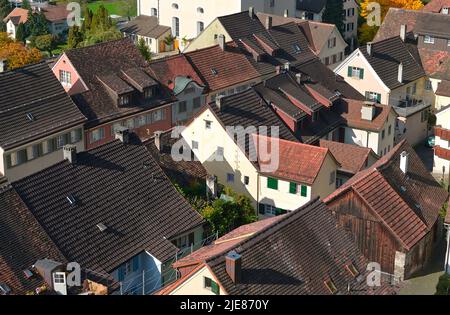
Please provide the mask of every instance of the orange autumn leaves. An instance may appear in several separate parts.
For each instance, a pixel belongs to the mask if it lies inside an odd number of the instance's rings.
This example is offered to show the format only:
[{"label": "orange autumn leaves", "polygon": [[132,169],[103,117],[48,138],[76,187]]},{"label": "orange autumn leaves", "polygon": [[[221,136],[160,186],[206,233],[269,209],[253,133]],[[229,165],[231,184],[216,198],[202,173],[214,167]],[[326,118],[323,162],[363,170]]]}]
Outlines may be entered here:
[{"label": "orange autumn leaves", "polygon": [[7,33],[3,32],[0,32],[0,59],[7,59],[8,69],[14,69],[29,64],[38,62],[43,58],[39,50],[35,48],[29,48],[25,47],[22,43],[14,41],[8,37]]},{"label": "orange autumn leaves", "polygon": [[380,4],[381,10],[381,20],[383,20],[386,14],[390,7],[397,8],[412,10],[418,10],[422,8],[423,4],[421,0],[362,0],[360,4],[361,4],[361,17],[367,17],[367,8],[370,2],[376,2]]}]

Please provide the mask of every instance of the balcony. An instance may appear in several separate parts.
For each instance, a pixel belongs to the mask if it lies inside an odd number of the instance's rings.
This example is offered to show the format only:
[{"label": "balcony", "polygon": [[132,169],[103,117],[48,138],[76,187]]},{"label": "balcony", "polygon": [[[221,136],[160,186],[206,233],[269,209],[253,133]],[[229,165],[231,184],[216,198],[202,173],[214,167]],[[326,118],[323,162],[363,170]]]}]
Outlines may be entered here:
[{"label": "balcony", "polygon": [[[407,98],[403,99],[398,100],[397,104],[393,106],[396,112],[402,117],[406,117],[411,116],[411,115],[421,111],[426,108],[431,106],[431,104],[422,100],[413,99]],[[392,103],[395,104],[395,102]]]}]

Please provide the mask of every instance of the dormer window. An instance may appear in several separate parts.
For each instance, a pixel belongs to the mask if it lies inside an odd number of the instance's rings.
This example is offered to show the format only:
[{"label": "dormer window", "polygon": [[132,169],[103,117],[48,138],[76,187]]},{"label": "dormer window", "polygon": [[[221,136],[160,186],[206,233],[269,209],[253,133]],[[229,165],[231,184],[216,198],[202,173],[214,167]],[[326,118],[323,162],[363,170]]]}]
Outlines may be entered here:
[{"label": "dormer window", "polygon": [[122,95],[120,96],[119,97],[119,106],[124,106],[129,104],[130,102],[130,95]]},{"label": "dormer window", "polygon": [[149,99],[149,98],[153,97],[153,90],[152,88],[148,88],[144,90],[144,97],[145,99]]},{"label": "dormer window", "polygon": [[430,44],[434,44],[434,37],[427,35],[425,35],[424,39],[424,43]]},{"label": "dormer window", "polygon": [[443,7],[442,10],[442,14],[449,14],[450,9],[447,7]]}]

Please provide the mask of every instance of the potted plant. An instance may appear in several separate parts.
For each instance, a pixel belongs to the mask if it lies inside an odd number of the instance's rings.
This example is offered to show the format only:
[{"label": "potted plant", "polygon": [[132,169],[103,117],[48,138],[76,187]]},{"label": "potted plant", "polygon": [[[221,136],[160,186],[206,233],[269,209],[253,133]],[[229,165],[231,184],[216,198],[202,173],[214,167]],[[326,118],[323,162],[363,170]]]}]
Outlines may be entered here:
[{"label": "potted plant", "polygon": [[170,34],[165,37],[164,42],[168,51],[172,50],[175,48],[173,47],[175,38],[172,34]]}]

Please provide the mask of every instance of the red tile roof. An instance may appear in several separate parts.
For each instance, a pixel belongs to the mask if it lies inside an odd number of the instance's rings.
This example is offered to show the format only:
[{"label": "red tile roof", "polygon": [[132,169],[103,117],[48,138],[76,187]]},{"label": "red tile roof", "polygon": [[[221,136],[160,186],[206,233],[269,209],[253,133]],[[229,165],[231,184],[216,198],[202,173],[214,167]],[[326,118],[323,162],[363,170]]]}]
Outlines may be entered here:
[{"label": "red tile roof", "polygon": [[25,23],[27,20],[28,14],[28,10],[20,8],[14,8],[3,20],[5,23],[10,19],[13,17],[19,17],[19,20],[14,19],[13,22],[17,25],[20,23]]},{"label": "red tile roof", "polygon": [[450,81],[444,80],[442,80],[438,85],[438,87],[435,93],[437,95],[443,96],[450,97]]},{"label": "red tile roof", "polygon": [[173,83],[175,82],[175,78],[178,76],[191,77],[197,84],[204,86],[205,84],[192,66],[187,59],[185,55],[181,54],[169,57],[156,60],[150,63],[150,69],[159,82],[173,89]]},{"label": "red tile roof", "polygon": [[[447,200],[448,195],[434,179],[423,164],[419,157],[407,142],[403,140],[371,167],[358,173],[324,200],[328,204],[340,196],[351,190],[357,194],[379,217],[382,221],[402,243],[404,247],[408,250],[427,234],[435,224],[443,203]],[[409,167],[406,175],[401,171],[399,166],[400,154],[403,150],[409,154]]]},{"label": "red tile roof", "polygon": [[422,8],[423,13],[424,12],[427,12],[440,13],[443,7],[444,8],[445,7],[450,8],[450,0],[432,0]]},{"label": "red tile roof", "polygon": [[372,121],[366,120],[361,118],[361,111],[364,101],[349,99],[343,99],[334,105],[334,107],[339,114],[346,120],[347,125],[351,128],[356,128],[377,131],[377,132],[382,130],[386,121],[387,120],[392,109],[392,107],[387,105],[379,104],[373,105],[376,107],[374,119]]},{"label": "red tile roof", "polygon": [[389,9],[384,19],[382,24],[373,40],[375,42],[377,42],[389,38],[400,35],[400,28],[402,24],[407,26],[407,31],[412,31],[414,28],[420,11],[412,10],[407,10],[396,8],[389,8]]},{"label": "red tile roof", "polygon": [[219,238],[210,245],[201,248],[189,255],[179,260],[172,265],[176,268],[200,263],[218,254],[234,247],[238,243],[249,237],[255,233],[262,230],[282,217],[283,215],[265,219],[241,226],[235,229]]},{"label": "red tile roof", "polygon": [[[278,168],[272,172],[266,172],[262,169],[264,174],[310,185],[312,185],[321,169],[327,155],[330,154],[334,158],[330,151],[326,148],[280,139],[279,140]],[[271,147],[272,141],[268,140],[268,137],[254,135],[254,141],[258,141],[257,143],[262,145],[265,141],[267,143],[267,151],[270,155],[272,152]],[[258,150],[258,162],[261,169],[264,165],[268,165],[273,161],[267,161],[267,158],[263,156],[259,156],[260,150]],[[266,150],[262,149],[263,153]]]},{"label": "red tile roof", "polygon": [[450,52],[449,52],[422,48],[418,49],[419,53],[422,63],[422,65],[427,75],[436,78],[450,80]]},{"label": "red tile roof", "polygon": [[[254,79],[259,78],[259,74],[246,57],[234,43],[227,43],[224,52],[218,45],[202,49],[187,53],[186,56],[203,80],[208,86],[210,90],[214,91],[218,90]],[[217,74],[212,73],[214,69]]]},{"label": "red tile roof", "polygon": [[66,19],[69,13],[66,4],[63,4],[59,5],[49,5],[45,7],[42,8],[42,12],[43,12],[47,20],[51,22],[54,22]]},{"label": "red tile roof", "polygon": [[362,147],[357,145],[348,144],[320,139],[320,147],[328,148],[333,155],[336,159],[341,165],[341,170],[347,172],[354,174],[366,168],[366,164],[371,153],[375,158],[379,158],[378,157],[371,148]]}]

